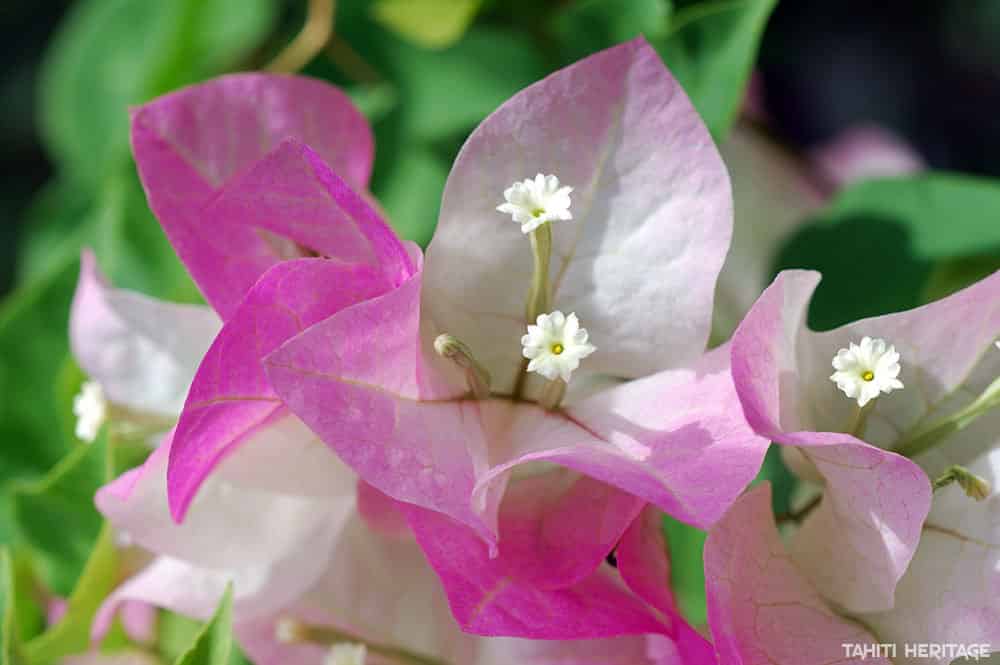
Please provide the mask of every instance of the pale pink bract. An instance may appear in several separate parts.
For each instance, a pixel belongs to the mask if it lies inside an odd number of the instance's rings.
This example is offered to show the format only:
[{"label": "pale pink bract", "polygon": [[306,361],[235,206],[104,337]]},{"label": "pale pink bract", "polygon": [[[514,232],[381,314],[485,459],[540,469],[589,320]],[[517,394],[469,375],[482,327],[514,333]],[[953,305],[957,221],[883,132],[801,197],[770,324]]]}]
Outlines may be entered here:
[{"label": "pale pink bract", "polygon": [[[950,414],[980,395],[1000,374],[1000,357],[993,343],[1000,331],[1000,272],[948,297],[914,310],[862,320],[819,334],[805,327],[807,306],[820,276],[807,271],[785,271],[761,296],[735,334],[732,344],[732,371],[744,411],[755,431],[781,445],[787,461],[802,478],[819,484],[823,497],[792,536],[788,553],[777,537],[764,491],[743,497],[710,534],[706,552],[706,570],[713,629],[717,644],[729,644],[734,658],[750,659],[762,648],[778,663],[804,663],[836,652],[853,619],[873,630],[857,640],[890,642],[997,643],[1000,614],[997,543],[997,437],[1000,415],[995,408],[911,460],[893,451],[923,424]],[[838,350],[866,335],[884,339],[900,352],[904,389],[877,398],[857,436],[850,433],[858,407],[829,380],[831,360]],[[931,484],[950,464],[962,464],[992,484],[992,495],[977,503],[954,485],[932,493]],[[761,634],[762,608],[776,606],[778,595],[785,597],[784,629]],[[819,640],[814,650],[804,651],[794,640],[811,636]],[[780,565],[797,569],[795,579],[773,572]]]}]

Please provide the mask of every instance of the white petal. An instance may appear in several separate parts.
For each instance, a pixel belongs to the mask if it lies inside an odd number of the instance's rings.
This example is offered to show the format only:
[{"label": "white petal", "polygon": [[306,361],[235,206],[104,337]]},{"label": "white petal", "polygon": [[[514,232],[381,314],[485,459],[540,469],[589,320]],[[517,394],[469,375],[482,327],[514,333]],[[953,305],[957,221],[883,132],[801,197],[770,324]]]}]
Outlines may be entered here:
[{"label": "white petal", "polygon": [[88,252],[81,259],[81,274],[71,312],[70,333],[74,355],[87,374],[101,385],[109,401],[141,411],[173,416],[180,412],[197,367],[221,326],[218,316],[208,307],[166,303],[132,292],[109,287],[97,268],[93,255]]},{"label": "white petal", "polygon": [[[994,492],[985,501],[977,502],[967,497],[956,484],[935,493],[932,510],[925,524],[917,552],[896,589],[894,609],[882,613],[863,615],[863,620],[875,630],[884,642],[909,643],[954,643],[966,645],[989,643],[996,650],[1000,644],[1000,556],[1000,522],[996,517],[1000,512],[1000,450],[992,450],[968,466],[970,470],[991,483]],[[922,661],[946,663],[951,659]]]}]

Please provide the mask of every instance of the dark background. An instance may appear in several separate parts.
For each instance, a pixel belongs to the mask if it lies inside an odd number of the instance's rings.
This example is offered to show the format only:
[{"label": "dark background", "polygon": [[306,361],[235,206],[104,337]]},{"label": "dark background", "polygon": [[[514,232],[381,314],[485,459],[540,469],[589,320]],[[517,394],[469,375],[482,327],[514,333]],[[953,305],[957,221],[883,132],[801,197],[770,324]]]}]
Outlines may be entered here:
[{"label": "dark background", "polygon": [[[892,129],[912,144],[933,168],[1000,176],[1000,0],[934,0],[832,1],[782,0],[773,16],[763,38],[759,66],[766,104],[780,134],[793,145],[804,147],[826,140],[844,128],[868,121]],[[0,157],[3,177],[0,181],[0,294],[10,288],[20,215],[40,186],[50,178],[52,167],[39,141],[34,123],[36,98],[35,77],[53,31],[72,4],[71,0],[48,0],[44,2],[6,2],[0,12]]]}]

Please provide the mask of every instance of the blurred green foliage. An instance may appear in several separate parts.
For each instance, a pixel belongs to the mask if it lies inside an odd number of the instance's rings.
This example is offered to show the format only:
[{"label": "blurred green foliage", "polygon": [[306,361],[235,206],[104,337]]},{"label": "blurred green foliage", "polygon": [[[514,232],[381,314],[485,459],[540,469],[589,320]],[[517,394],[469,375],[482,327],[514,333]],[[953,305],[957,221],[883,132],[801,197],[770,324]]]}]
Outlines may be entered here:
[{"label": "blurred green foliage", "polygon": [[70,595],[69,611],[60,623],[39,637],[19,626],[15,633],[29,639],[22,650],[29,665],[57,662],[65,655],[87,649],[92,614],[117,580],[114,540],[94,509],[93,492],[108,479],[106,444],[83,445],[73,438],[71,402],[82,378],[69,356],[67,329],[69,306],[77,278],[79,250],[84,244],[96,248],[102,266],[115,282],[165,298],[190,302],[201,299],[148,208],[128,150],[128,107],[178,87],[243,65],[273,32],[280,7],[271,0],[185,0],[163,3],[140,0],[82,0],[76,3],[52,42],[39,78],[40,130],[57,168],[57,177],[41,191],[25,217],[17,273],[20,287],[0,304],[0,391],[0,436],[5,443],[0,450],[0,542],[9,544],[26,559],[24,586],[32,593]]},{"label": "blurred green foliage", "polygon": [[[0,665],[17,655],[30,665],[58,662],[64,655],[88,648],[90,622],[99,603],[118,580],[115,540],[92,506],[93,490],[136,456],[104,436],[90,447],[74,440],[71,402],[83,378],[68,352],[67,323],[81,246],[92,246],[113,283],[173,301],[198,302],[200,297],[148,208],[128,149],[128,106],[223,72],[260,67],[292,39],[304,19],[306,0],[77,0],[53,40],[39,78],[39,127],[57,172],[25,213],[17,270],[18,288],[0,303],[0,605]],[[400,234],[423,245],[430,241],[451,162],[470,131],[509,96],[568,63],[643,33],[687,91],[718,143],[724,142],[740,110],[763,30],[777,0],[340,0],[333,39],[304,72],[344,87],[373,125],[378,150],[371,188]],[[856,318],[911,307],[954,291],[1000,267],[1000,184],[950,173],[860,183],[846,190],[786,243],[775,267],[808,267],[825,273],[809,315],[812,326],[825,329]],[[168,662],[215,665],[245,662],[230,640],[231,598],[229,594],[200,633],[195,622],[167,613],[161,619],[156,651]],[[704,621],[703,531],[666,519],[674,588],[684,612],[698,624]],[[774,484],[775,511],[786,512],[794,481],[772,448],[759,478]],[[69,610],[61,622],[45,631],[43,598],[70,595]]]},{"label": "blurred green foliage", "polygon": [[[26,285],[6,299],[0,307],[0,352],[3,358],[0,367],[0,385],[4,398],[0,403],[0,435],[5,443],[0,452],[3,476],[0,480],[0,491],[5,493],[10,481],[38,478],[54,465],[73,444],[62,436],[62,430],[52,426],[56,421],[56,378],[67,355],[67,325],[68,312],[77,273],[71,262],[64,260],[43,277]],[[0,528],[0,534],[7,533],[6,529]]]},{"label": "blurred green foliage", "polygon": [[78,445],[42,479],[28,483],[18,483],[13,486],[11,494],[14,518],[20,542],[33,556],[36,571],[47,588],[61,596],[68,596],[74,587],[100,531],[101,521],[92,504],[94,492],[108,479],[106,436],[102,436],[90,446]]},{"label": "blurred green foliage", "polygon": [[72,184],[90,191],[99,188],[110,174],[119,172],[128,158],[128,107],[180,86],[236,67],[270,30],[275,18],[275,4],[269,0],[177,0],[169,2],[146,2],[134,0],[85,0],[78,2],[53,41],[39,82],[42,136],[59,165],[61,174]]},{"label": "blurred green foliage", "polygon": [[443,48],[451,45],[462,36],[482,4],[481,0],[377,0],[373,3],[372,14],[376,21],[417,45],[428,49]]},{"label": "blurred green foliage", "polygon": [[554,28],[567,60],[574,60],[612,44],[643,34],[657,50],[686,91],[717,141],[724,140],[738,112],[765,24],[776,4],[777,0],[631,0],[590,0],[569,5],[555,16]]},{"label": "blurred green foliage", "polygon": [[23,647],[24,659],[28,665],[55,665],[65,656],[85,651],[89,649],[91,623],[101,603],[114,587],[118,580],[118,556],[114,533],[109,525],[105,523],[69,598],[65,613],[59,621],[47,631],[25,643]]},{"label": "blurred green foliage", "polygon": [[[199,296],[148,209],[128,152],[128,106],[188,83],[236,67],[268,35],[274,24],[278,7],[270,0],[189,0],[154,4],[141,0],[83,0],[77,3],[54,39],[40,77],[40,128],[58,168],[57,178],[42,191],[26,217],[18,270],[21,287],[0,304],[0,386],[5,398],[0,405],[0,435],[3,439],[0,502],[8,502],[8,481],[39,478],[77,445],[66,429],[52,426],[66,418],[67,399],[56,399],[60,373],[68,360],[67,320],[82,245],[94,246],[104,267],[116,282],[165,298],[194,302]],[[0,526],[0,535],[9,541],[12,531]]]},{"label": "blurred green foliage", "polygon": [[778,0],[718,0],[703,2],[676,0],[674,13],[665,34],[653,42],[664,59],[683,86],[717,141],[724,141],[742,103],[745,89],[765,25]]},{"label": "blurred green foliage", "polygon": [[0,547],[0,665],[12,665],[14,656],[15,585],[14,580],[13,565],[9,549],[5,547]]},{"label": "blurred green foliage", "polygon": [[989,179],[948,173],[928,173],[913,176],[865,181],[843,191],[814,219],[802,226],[786,245],[778,259],[777,269],[799,267],[817,269],[824,274],[809,311],[809,323],[814,329],[828,329],[856,319],[915,307],[963,288],[1000,267],[1000,183]]}]

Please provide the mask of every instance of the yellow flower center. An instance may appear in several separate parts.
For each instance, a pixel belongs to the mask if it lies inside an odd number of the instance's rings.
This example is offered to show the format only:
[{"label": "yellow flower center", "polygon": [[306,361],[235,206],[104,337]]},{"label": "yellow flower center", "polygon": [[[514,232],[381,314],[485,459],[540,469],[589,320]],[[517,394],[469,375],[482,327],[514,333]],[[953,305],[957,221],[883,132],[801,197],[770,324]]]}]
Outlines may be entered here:
[{"label": "yellow flower center", "polygon": [[866,370],[862,375],[863,380],[867,382],[873,381],[874,377],[874,372],[870,370]]},{"label": "yellow flower center", "polygon": [[552,345],[551,350],[554,355],[559,355],[564,351],[564,347],[561,343],[557,343]]},{"label": "yellow flower center", "polygon": [[545,211],[543,208],[534,208],[531,213],[533,217],[538,217],[542,215]]}]

